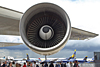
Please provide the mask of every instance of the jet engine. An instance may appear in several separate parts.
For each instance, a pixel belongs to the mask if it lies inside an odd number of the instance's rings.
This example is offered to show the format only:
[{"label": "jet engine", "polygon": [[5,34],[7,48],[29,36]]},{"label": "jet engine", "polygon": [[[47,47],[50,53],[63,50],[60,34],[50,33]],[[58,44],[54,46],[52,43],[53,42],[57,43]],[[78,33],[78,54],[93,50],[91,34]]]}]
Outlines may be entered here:
[{"label": "jet engine", "polygon": [[66,12],[60,7],[54,4],[50,3],[41,3],[37,4],[29,8],[23,15],[20,21],[20,34],[25,44],[33,51],[39,54],[44,55],[50,55],[55,53],[62,49],[65,45],[70,36],[71,32],[71,25],[70,20]]}]

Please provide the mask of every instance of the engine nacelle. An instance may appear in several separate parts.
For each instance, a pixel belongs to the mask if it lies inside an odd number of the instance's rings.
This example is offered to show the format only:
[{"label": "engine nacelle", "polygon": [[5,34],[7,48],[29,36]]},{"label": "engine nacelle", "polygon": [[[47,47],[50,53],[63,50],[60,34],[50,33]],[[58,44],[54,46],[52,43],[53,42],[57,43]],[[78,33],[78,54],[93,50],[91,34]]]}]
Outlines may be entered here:
[{"label": "engine nacelle", "polygon": [[62,49],[65,45],[70,36],[71,30],[71,25],[70,20],[67,14],[63,9],[56,5],[51,3],[40,3],[38,4],[37,4],[31,7],[24,13],[20,22],[20,34],[23,40],[28,47],[33,51],[39,54],[44,55],[50,55],[55,53]]}]

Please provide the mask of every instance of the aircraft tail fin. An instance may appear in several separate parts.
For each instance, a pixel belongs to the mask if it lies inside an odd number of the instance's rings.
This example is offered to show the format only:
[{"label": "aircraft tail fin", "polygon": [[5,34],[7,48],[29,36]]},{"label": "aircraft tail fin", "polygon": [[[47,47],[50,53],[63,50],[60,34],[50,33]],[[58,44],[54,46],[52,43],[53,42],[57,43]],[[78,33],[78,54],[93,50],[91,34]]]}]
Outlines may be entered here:
[{"label": "aircraft tail fin", "polygon": [[27,55],[26,53],[27,57],[27,60],[30,60],[29,57],[28,53]]},{"label": "aircraft tail fin", "polygon": [[92,60],[94,60],[94,57],[92,57]]},{"label": "aircraft tail fin", "polygon": [[39,58],[38,58],[40,62],[43,61]]},{"label": "aircraft tail fin", "polygon": [[68,60],[73,59],[77,58],[76,57],[76,49],[75,49],[73,54],[70,56]]},{"label": "aircraft tail fin", "polygon": [[87,60],[87,56],[82,60],[86,60],[85,61]]}]

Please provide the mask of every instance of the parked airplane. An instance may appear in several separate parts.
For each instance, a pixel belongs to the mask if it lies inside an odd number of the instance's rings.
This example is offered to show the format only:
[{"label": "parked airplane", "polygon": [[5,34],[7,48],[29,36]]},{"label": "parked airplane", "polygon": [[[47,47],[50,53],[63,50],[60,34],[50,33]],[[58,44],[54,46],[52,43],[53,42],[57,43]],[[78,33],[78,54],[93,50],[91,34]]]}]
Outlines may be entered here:
[{"label": "parked airplane", "polygon": [[62,58],[64,59],[60,58],[59,57],[58,61],[65,60],[75,59],[76,57],[76,49],[75,49],[73,54],[68,58]]},{"label": "parked airplane", "polygon": [[64,59],[60,59],[56,62],[74,62],[76,60],[81,63],[86,62],[87,62],[87,56],[83,59],[77,59],[76,56],[76,49],[75,49],[73,54],[68,58]]},{"label": "parked airplane", "polygon": [[37,62],[41,62],[43,61],[39,58],[29,58],[29,55],[27,53],[27,60],[25,61],[31,62],[35,62],[33,61]]},{"label": "parked airplane", "polygon": [[[83,30],[73,27],[71,27],[71,23],[68,15],[62,8],[54,4],[50,3],[40,3],[38,4],[37,4],[31,7],[24,13],[7,8],[3,7],[0,6],[0,35],[14,35],[21,36],[25,44],[33,51],[39,54],[44,55],[51,55],[58,52],[59,51],[64,47],[69,39],[70,38],[72,40],[82,40],[95,37],[99,35],[97,34]],[[21,43],[11,43],[3,42],[5,43],[0,43],[0,47],[16,45],[18,45]],[[19,33],[20,31],[20,35]],[[71,34],[71,38],[70,36]]]},{"label": "parked airplane", "polygon": [[87,56],[82,60],[76,59],[78,62],[82,63],[87,62]]},{"label": "parked airplane", "polygon": [[57,61],[58,62],[64,62],[64,63],[77,61],[80,63],[88,62],[87,61],[87,55],[83,60],[79,59],[73,59],[75,58],[68,60],[69,59]]},{"label": "parked airplane", "polygon": [[88,63],[94,63],[94,58],[93,56],[91,60],[90,58],[87,62]]},{"label": "parked airplane", "polygon": [[73,54],[68,58],[60,59],[60,58],[56,61],[58,62],[62,62],[67,61],[65,62],[70,61],[76,59],[76,49],[75,49]]}]

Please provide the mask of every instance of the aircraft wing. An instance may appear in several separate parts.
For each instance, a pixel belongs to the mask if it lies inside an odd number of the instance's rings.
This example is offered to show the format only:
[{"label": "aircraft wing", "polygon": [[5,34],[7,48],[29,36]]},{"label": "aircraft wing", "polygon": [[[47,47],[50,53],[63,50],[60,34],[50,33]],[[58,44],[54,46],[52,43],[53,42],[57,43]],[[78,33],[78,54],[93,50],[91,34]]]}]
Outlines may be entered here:
[{"label": "aircraft wing", "polygon": [[5,47],[10,46],[14,46],[22,44],[23,43],[14,43],[4,42],[0,42],[0,47]]},{"label": "aircraft wing", "polygon": [[87,31],[73,27],[72,27],[70,40],[80,40],[89,39],[97,36],[99,35],[88,31]]},{"label": "aircraft wing", "polygon": [[19,35],[19,23],[21,16],[22,18],[23,13],[13,10],[6,8],[0,6],[0,35]]},{"label": "aircraft wing", "polygon": [[[19,26],[20,18],[21,18],[23,14],[24,13],[20,12],[10,9],[3,7],[0,6],[0,35],[16,35],[20,36],[19,31]],[[83,30],[73,27],[72,27],[70,40],[82,40],[95,37],[99,35],[97,34]]]}]

